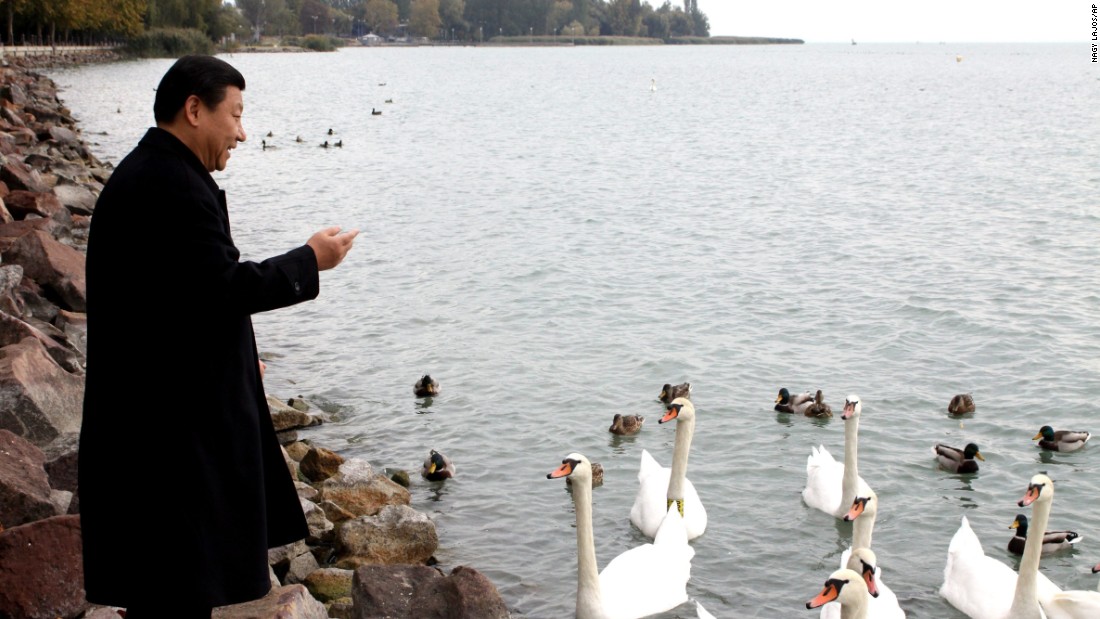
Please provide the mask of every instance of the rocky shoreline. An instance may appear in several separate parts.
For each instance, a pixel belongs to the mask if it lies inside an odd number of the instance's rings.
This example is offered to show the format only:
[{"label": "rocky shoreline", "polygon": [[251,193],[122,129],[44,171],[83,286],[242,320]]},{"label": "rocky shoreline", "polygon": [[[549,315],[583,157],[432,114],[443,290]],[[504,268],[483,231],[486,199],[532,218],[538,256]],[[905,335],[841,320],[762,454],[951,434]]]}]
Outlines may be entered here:
[{"label": "rocky shoreline", "polygon": [[[0,616],[31,619],[116,619],[117,609],[90,606],[84,599],[76,467],[86,358],[84,254],[95,201],[112,171],[90,152],[70,111],[61,103],[54,82],[34,70],[118,59],[112,52],[5,59],[0,67]],[[269,552],[273,590],[264,599],[214,610],[218,619],[438,618],[505,619],[510,611],[492,583],[475,569],[461,566],[446,574],[433,566],[439,537],[429,517],[411,508],[406,476],[386,477],[364,459],[348,459],[297,436],[326,419],[299,397],[286,401],[269,395],[269,407],[311,531],[307,539]],[[149,553],[151,563],[172,560],[172,536],[168,533]],[[141,506],[129,506],[118,514],[122,519]],[[125,470],[119,470],[120,484],[125,484]]]}]

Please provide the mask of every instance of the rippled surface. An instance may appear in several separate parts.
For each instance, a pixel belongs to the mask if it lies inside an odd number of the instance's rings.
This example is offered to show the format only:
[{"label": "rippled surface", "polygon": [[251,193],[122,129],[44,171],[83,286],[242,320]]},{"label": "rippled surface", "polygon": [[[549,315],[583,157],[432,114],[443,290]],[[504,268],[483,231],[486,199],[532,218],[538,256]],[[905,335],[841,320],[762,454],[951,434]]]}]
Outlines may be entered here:
[{"label": "rippled surface", "polygon": [[[341,418],[309,436],[378,465],[416,470],[431,447],[449,454],[460,475],[441,486],[414,479],[413,501],[439,525],[442,566],[473,564],[492,579],[518,617],[571,617],[575,588],[574,508],[562,481],[544,478],[572,450],[604,464],[607,481],[594,495],[599,565],[644,539],[628,524],[641,449],[670,464],[674,429],[660,426],[656,395],[664,382],[692,381],[699,418],[688,474],[708,508],[710,527],[697,541],[689,593],[718,617],[817,617],[803,607],[836,566],[851,529],[802,504],[806,455],[818,443],[842,457],[843,423],[775,415],[770,406],[778,388],[823,389],[835,410],[851,392],[864,399],[859,470],[881,497],[874,545],[887,580],[911,618],[962,617],[938,596],[948,543],[965,513],[990,554],[1013,566],[1008,529],[1031,474],[1047,470],[1058,486],[1050,528],[1078,530],[1085,537],[1074,552],[1042,559],[1042,571],[1065,588],[1096,589],[1088,568],[1100,560],[1096,445],[1074,454],[1041,453],[1030,440],[1041,425],[1100,432],[1095,412],[1100,389],[1100,112],[1100,76],[1079,46],[809,46],[687,49],[350,49],[328,55],[241,55],[226,58],[247,75],[245,122],[250,134],[218,181],[228,190],[236,243],[254,260],[289,249],[329,223],[364,229],[346,264],[322,275],[322,296],[311,304],[256,317],[259,347],[270,353],[269,392],[325,398],[342,407]],[[152,90],[170,61],[142,61],[53,73],[101,158],[117,163],[151,123]],[[937,471],[931,446],[977,442],[988,460],[974,477]],[[615,412],[647,415],[641,435],[616,439],[605,430]],[[958,392],[973,392],[979,411],[963,421],[948,419],[945,405]],[[413,399],[411,385],[425,371],[441,380],[442,394],[429,403]],[[343,149],[318,149],[324,139],[343,139]],[[269,130],[276,150],[261,151],[260,141]],[[688,605],[664,616],[695,616]]]}]

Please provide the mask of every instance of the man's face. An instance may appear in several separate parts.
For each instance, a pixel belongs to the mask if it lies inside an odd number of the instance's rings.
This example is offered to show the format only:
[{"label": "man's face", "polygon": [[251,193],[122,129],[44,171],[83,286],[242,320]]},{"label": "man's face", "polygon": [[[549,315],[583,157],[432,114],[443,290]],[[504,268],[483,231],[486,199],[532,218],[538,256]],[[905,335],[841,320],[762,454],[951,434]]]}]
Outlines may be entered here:
[{"label": "man's face", "polygon": [[241,120],[243,109],[243,98],[241,90],[234,86],[228,86],[224,100],[215,108],[211,109],[200,103],[202,117],[203,121],[200,125],[201,145],[202,151],[200,157],[207,170],[211,172],[224,170],[230,155],[229,151],[236,147],[237,143],[245,141],[246,137]]}]

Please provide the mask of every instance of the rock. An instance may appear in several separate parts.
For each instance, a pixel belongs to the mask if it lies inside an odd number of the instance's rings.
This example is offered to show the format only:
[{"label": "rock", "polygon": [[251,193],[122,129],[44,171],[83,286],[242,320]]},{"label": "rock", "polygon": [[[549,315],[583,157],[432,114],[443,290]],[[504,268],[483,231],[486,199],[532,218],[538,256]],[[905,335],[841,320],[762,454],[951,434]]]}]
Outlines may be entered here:
[{"label": "rock", "polygon": [[84,215],[91,215],[94,209],[98,197],[90,190],[82,185],[68,184],[58,184],[53,188],[53,192],[61,205],[72,213]]},{"label": "rock", "polygon": [[7,429],[38,445],[44,445],[63,433],[79,432],[82,414],[84,380],[65,371],[48,355],[45,348],[37,339],[28,337],[20,342],[0,349],[0,429]]},{"label": "rock", "polygon": [[78,251],[53,239],[45,232],[34,230],[17,239],[4,255],[5,261],[23,266],[25,275],[35,281],[58,300],[62,309],[84,313],[86,304],[85,265],[85,256]]},{"label": "rock", "polygon": [[332,602],[342,598],[350,597],[352,589],[353,571],[336,568],[321,568],[308,575],[302,582],[310,592],[314,598],[322,602]]},{"label": "rock", "polygon": [[[65,335],[47,323],[42,323],[35,325],[5,313],[0,313],[0,347],[11,345],[29,337],[39,341],[53,360],[66,371],[76,374],[83,374],[83,367],[81,355],[70,347],[66,346]],[[36,321],[32,317],[30,321]]]},{"label": "rock", "polygon": [[120,619],[120,615],[115,607],[93,607],[86,611],[82,618],[83,619]]},{"label": "rock", "polygon": [[396,470],[391,473],[390,480],[405,488],[410,488],[410,480],[408,472],[403,470]]},{"label": "rock", "polygon": [[299,464],[292,459],[290,457],[285,448],[281,446],[282,454],[289,471],[292,480],[299,480]]},{"label": "rock", "polygon": [[286,451],[292,459],[300,463],[310,448],[310,445],[302,441],[296,441],[285,446]]},{"label": "rock", "polygon": [[[0,168],[0,177],[12,190],[22,190],[38,192],[44,192],[49,191],[49,187],[44,183],[39,173],[21,161],[10,159]],[[10,132],[16,137],[17,143],[24,142],[28,145],[36,140],[34,132],[26,130]],[[27,133],[31,134],[28,139]]]},{"label": "rock", "polygon": [[74,493],[70,491],[51,489],[50,500],[54,507],[54,513],[62,515],[70,513],[70,506],[74,497]]},{"label": "rock", "polygon": [[297,432],[294,430],[288,430],[276,432],[277,441],[282,445],[286,445],[295,442],[299,440]]},{"label": "rock", "polygon": [[89,606],[85,600],[82,558],[82,549],[79,516],[57,516],[11,528],[0,534],[0,617],[17,617],[27,619],[54,619],[58,617],[75,617]]},{"label": "rock", "polygon": [[212,614],[213,619],[329,619],[325,606],[313,598],[305,587],[299,584],[294,584],[273,589],[269,594],[260,600],[235,605],[216,608]]},{"label": "rock", "polygon": [[315,417],[302,412],[287,405],[277,398],[268,395],[267,399],[273,422],[276,431],[278,432],[319,425],[321,422],[320,418]]},{"label": "rock", "polygon": [[70,145],[79,145],[81,141],[78,135],[73,131],[64,127],[58,126],[51,126],[48,130],[49,138],[55,140],[60,143]]},{"label": "rock", "polygon": [[73,514],[79,513],[79,502],[76,494],[77,488],[79,433],[66,433],[59,436],[42,448],[45,460],[44,467],[48,477],[50,487],[56,491],[68,491],[73,494],[71,502],[66,513]]},{"label": "rock", "polygon": [[331,619],[355,619],[354,602],[351,597],[344,597],[333,601],[332,603],[328,604],[328,612]]},{"label": "rock", "polygon": [[309,530],[309,543],[322,543],[331,541],[334,527],[333,523],[327,519],[324,511],[316,504],[311,501],[300,498],[300,502],[306,519]]},{"label": "rock", "polygon": [[287,405],[293,408],[302,412],[309,412],[310,408],[309,404],[304,399],[300,398],[291,398],[287,401]]},{"label": "rock", "polygon": [[268,549],[268,562],[281,581],[286,576],[294,559],[303,554],[309,554],[309,548],[304,541],[300,540],[289,544],[274,548]]},{"label": "rock", "polygon": [[343,457],[326,449],[318,447],[311,447],[301,461],[301,470],[304,475],[313,482],[321,482],[331,477],[339,472],[341,465],[346,461]]},{"label": "rock", "polygon": [[409,491],[380,475],[375,474],[370,464],[363,459],[353,458],[344,463],[337,474],[324,481],[321,486],[321,499],[332,501],[356,516],[377,514],[385,505],[408,505],[411,500]]},{"label": "rock", "polygon": [[409,565],[387,566],[370,565],[356,568],[353,579],[353,596],[356,619],[418,619],[426,617],[445,619],[506,619],[510,616],[507,607],[492,583],[476,570],[462,566],[455,568],[448,577],[435,568]]},{"label": "rock", "polygon": [[337,548],[340,558],[337,567],[349,567],[369,563],[398,564],[421,564],[428,560],[438,547],[438,537],[435,526],[425,515],[405,505],[387,505],[375,516],[363,516],[343,523],[337,534]]},{"label": "rock", "polygon": [[6,83],[0,91],[0,96],[17,106],[21,107],[26,106],[29,101],[25,89],[17,83],[13,81]]},{"label": "rock", "polygon": [[296,584],[300,583],[311,573],[319,569],[319,564],[314,556],[310,551],[293,558],[289,564],[289,568],[283,579],[284,584]]},{"label": "rock", "polygon": [[318,505],[324,512],[328,521],[338,524],[357,517],[355,515],[331,501],[321,501]]},{"label": "rock", "polygon": [[30,522],[51,517],[58,513],[51,500],[51,491],[44,465],[45,457],[40,449],[23,438],[7,430],[0,429],[0,524],[9,529]]},{"label": "rock", "polygon": [[18,220],[24,219],[29,215],[35,215],[45,218],[49,218],[60,209],[64,208],[62,203],[54,193],[46,192],[36,192],[20,190],[14,190],[5,199],[5,205],[14,218]]},{"label": "rock", "polygon": [[14,216],[8,210],[5,205],[2,198],[0,198],[0,224],[10,223],[15,220]]},{"label": "rock", "polygon": [[307,483],[299,481],[295,481],[294,484],[299,498],[309,501],[315,501],[319,498],[320,492],[314,487]]}]

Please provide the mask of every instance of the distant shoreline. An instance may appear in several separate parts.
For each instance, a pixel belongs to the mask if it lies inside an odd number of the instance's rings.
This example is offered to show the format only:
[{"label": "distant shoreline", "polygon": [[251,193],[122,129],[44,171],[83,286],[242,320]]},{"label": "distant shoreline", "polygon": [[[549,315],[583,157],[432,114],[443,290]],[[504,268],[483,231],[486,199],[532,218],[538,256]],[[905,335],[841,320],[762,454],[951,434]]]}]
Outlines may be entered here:
[{"label": "distant shoreline", "polygon": [[[558,36],[536,35],[532,36],[498,36],[485,41],[448,41],[417,39],[390,41],[382,39],[368,43],[352,40],[345,47],[389,48],[414,47],[568,47],[591,46],[653,46],[668,45],[672,46],[717,45],[802,45],[806,41],[799,39],[768,37],[724,36],[706,37],[677,37],[667,40],[643,37],[603,36]],[[317,51],[301,47],[274,44],[273,45],[241,45],[230,53],[296,53]]]}]

